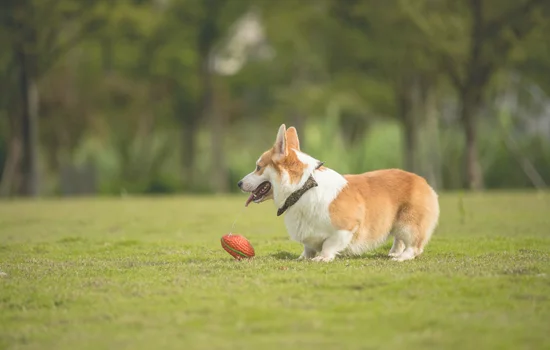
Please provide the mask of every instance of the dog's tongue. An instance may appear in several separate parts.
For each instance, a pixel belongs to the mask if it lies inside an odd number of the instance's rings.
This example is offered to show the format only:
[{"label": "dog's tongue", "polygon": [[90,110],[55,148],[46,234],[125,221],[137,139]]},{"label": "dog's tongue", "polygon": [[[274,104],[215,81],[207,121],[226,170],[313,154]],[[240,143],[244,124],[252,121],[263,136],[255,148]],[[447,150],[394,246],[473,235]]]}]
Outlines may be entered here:
[{"label": "dog's tongue", "polygon": [[254,194],[251,194],[246,201],[245,206],[246,207],[248,206],[250,202],[252,202],[254,198]]}]

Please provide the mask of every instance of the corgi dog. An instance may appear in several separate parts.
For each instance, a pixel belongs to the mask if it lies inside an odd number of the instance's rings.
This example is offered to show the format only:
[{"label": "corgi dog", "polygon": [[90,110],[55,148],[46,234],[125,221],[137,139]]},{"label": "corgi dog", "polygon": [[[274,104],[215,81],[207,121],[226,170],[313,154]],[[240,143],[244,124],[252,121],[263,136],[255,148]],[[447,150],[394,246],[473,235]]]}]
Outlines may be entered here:
[{"label": "corgi dog", "polygon": [[279,129],[273,147],[262,154],[257,161],[255,170],[238,182],[238,186],[243,192],[250,193],[245,205],[252,202],[259,203],[272,199],[278,210],[277,215],[284,215],[285,226],[291,239],[303,244],[303,251],[298,259],[310,259],[321,262],[329,262],[339,255],[360,255],[384,243],[392,235],[393,243],[389,255],[394,261],[404,261],[413,259],[422,253],[437,225],[439,217],[439,206],[437,194],[422,177],[406,171],[395,169],[378,170],[355,175],[343,175],[323,165],[321,161],[301,151],[297,130],[293,127],[288,128],[283,124]]}]

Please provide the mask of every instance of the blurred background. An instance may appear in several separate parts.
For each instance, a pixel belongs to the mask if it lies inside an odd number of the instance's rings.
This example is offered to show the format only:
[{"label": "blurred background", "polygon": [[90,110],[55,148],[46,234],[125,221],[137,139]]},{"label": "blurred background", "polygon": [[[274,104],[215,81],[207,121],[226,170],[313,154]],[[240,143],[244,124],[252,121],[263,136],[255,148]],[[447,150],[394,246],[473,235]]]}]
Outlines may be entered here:
[{"label": "blurred background", "polygon": [[116,0],[2,0],[0,11],[0,196],[97,195],[237,192],[236,181],[254,169],[257,156],[273,144],[279,124],[298,127],[303,149],[342,174],[396,166],[418,173],[439,190],[510,188],[545,188],[550,179],[550,0]]}]

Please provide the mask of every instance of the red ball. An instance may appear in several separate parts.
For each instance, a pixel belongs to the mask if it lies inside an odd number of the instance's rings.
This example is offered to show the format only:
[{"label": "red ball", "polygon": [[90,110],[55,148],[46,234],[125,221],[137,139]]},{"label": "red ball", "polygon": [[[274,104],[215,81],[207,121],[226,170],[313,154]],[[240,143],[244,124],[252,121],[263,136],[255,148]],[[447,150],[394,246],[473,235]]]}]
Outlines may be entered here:
[{"label": "red ball", "polygon": [[225,235],[221,238],[221,244],[224,249],[225,250],[236,259],[238,260],[251,258],[255,256],[255,252],[254,249],[248,240],[244,237],[240,235],[236,235],[232,233]]}]

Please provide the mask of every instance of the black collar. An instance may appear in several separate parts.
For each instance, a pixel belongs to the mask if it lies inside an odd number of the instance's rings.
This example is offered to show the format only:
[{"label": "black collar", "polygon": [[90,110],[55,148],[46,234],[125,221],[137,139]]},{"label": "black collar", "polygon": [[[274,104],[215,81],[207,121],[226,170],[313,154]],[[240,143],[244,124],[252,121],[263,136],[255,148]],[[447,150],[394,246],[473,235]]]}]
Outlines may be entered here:
[{"label": "black collar", "polygon": [[[293,192],[286,200],[283,206],[277,210],[277,216],[281,215],[289,208],[293,205],[310,189],[318,186],[318,184],[315,180],[311,174],[301,188]],[[318,166],[314,169],[316,170],[320,168],[324,163],[320,162]]]}]

